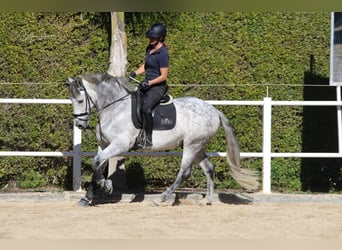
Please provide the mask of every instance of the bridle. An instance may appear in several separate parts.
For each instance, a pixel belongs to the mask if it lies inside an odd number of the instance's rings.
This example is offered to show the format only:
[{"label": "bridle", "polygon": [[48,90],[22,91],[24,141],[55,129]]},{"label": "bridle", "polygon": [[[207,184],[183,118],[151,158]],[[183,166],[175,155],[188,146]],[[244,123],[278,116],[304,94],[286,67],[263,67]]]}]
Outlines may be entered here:
[{"label": "bridle", "polygon": [[[76,118],[81,121],[88,121],[88,116],[92,114],[91,107],[94,106],[98,114],[104,110],[114,104],[121,101],[125,100],[130,94],[127,94],[112,102],[100,108],[98,107],[89,94],[87,90],[84,86],[80,78],[78,82],[79,85],[78,90],[80,91],[84,91],[85,93],[85,99],[86,105],[85,112],[77,114],[75,114],[74,112],[73,117]],[[85,118],[80,118],[83,116],[85,116]]]},{"label": "bridle", "polygon": [[[74,112],[73,117],[76,118],[81,121],[88,121],[88,117],[91,113],[91,104],[96,107],[95,103],[92,99],[84,86],[81,81],[78,81],[79,87],[77,87],[79,91],[84,91],[85,93],[85,99],[86,105],[85,112],[76,114]],[[80,118],[83,116],[85,116],[85,118]]]}]

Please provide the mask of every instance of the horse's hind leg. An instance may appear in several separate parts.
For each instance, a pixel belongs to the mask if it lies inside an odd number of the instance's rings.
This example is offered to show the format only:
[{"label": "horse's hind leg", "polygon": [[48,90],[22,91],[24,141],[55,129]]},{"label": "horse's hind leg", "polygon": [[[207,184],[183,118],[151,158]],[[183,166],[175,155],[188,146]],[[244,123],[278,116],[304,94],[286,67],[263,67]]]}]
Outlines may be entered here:
[{"label": "horse's hind leg", "polygon": [[200,151],[202,146],[200,145],[194,145],[194,144],[190,146],[192,147],[184,147],[183,152],[182,162],[181,163],[181,167],[173,184],[162,193],[161,198],[161,202],[163,202],[167,200],[170,196],[178,187],[182,182],[190,177],[192,168],[192,162],[193,162],[198,151]]},{"label": "horse's hind leg", "polygon": [[199,166],[201,167],[203,171],[206,176],[207,180],[207,193],[206,197],[207,201],[207,204],[212,204],[213,200],[214,186],[214,169],[213,165],[208,158],[205,153],[202,153],[198,155],[197,160],[199,162]]},{"label": "horse's hind leg", "polygon": [[182,164],[182,166],[173,184],[162,193],[160,202],[163,202],[167,200],[170,196],[178,187],[182,182],[190,177],[191,173],[192,166],[191,161],[190,163]]}]

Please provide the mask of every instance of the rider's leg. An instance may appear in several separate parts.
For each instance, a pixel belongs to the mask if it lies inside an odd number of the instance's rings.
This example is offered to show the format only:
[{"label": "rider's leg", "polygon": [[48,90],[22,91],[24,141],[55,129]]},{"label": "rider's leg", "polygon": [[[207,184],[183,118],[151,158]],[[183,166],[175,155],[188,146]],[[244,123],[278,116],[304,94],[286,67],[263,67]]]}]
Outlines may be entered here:
[{"label": "rider's leg", "polygon": [[145,133],[144,144],[139,146],[146,147],[151,147],[152,145],[153,120],[152,113],[152,109],[158,104],[162,97],[166,92],[168,88],[167,85],[163,85],[159,86],[157,85],[146,91],[143,96],[142,110],[143,116],[143,128]]},{"label": "rider's leg", "polygon": [[151,147],[152,145],[152,139],[153,125],[153,121],[152,112],[146,112],[148,113],[143,113],[143,128],[145,132],[145,147]]}]

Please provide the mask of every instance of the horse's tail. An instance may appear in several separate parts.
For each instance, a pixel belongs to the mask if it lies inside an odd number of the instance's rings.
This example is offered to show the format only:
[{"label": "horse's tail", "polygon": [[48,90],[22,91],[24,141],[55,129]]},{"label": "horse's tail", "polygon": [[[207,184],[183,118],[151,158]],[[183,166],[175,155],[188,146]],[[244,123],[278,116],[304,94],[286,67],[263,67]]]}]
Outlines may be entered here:
[{"label": "horse's tail", "polygon": [[222,112],[218,111],[220,118],[224,131],[226,139],[227,147],[226,145],[227,151],[227,156],[226,156],[229,167],[229,171],[231,175],[240,185],[248,190],[255,190],[259,187],[260,183],[259,183],[256,171],[240,168],[240,150],[238,142],[232,125]]}]

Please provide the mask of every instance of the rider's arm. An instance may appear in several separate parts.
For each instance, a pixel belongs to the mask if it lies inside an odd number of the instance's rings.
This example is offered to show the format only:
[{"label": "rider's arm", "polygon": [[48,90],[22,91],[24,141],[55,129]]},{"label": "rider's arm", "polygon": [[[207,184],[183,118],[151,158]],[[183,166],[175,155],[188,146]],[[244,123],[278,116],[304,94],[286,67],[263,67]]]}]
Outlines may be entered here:
[{"label": "rider's arm", "polygon": [[135,71],[136,75],[138,75],[143,74],[145,71],[145,63],[144,63]]},{"label": "rider's arm", "polygon": [[168,68],[160,68],[160,71],[161,75],[153,79],[148,81],[149,86],[150,85],[153,85],[158,84],[167,80],[168,73],[168,69],[170,68],[166,67]]}]

